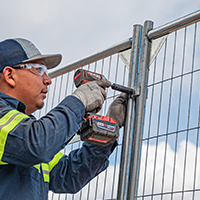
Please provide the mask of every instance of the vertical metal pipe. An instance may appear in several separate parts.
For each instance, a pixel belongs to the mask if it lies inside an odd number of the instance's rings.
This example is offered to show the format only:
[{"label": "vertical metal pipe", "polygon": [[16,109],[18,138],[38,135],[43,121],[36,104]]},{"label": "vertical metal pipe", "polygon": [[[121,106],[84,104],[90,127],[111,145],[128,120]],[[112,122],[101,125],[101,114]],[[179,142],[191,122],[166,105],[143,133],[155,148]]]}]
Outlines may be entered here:
[{"label": "vertical metal pipe", "polygon": [[[123,139],[122,146],[122,150],[120,166],[119,182],[118,187],[117,200],[127,200],[128,188],[129,170],[131,155],[132,134],[133,130],[133,115],[134,99],[129,97],[128,102],[127,108],[126,123],[124,129]],[[139,56],[140,50],[141,38],[142,26],[140,25],[134,25],[133,27],[133,31],[132,48],[131,57],[128,86],[132,87],[135,86],[136,79],[137,77],[137,73],[139,62]]]},{"label": "vertical metal pipe", "polygon": [[135,117],[133,135],[131,159],[129,175],[128,192],[127,200],[134,200],[137,194],[137,190],[139,179],[139,170],[140,160],[141,142],[144,120],[145,107],[146,99],[147,88],[148,74],[149,63],[150,59],[151,43],[148,39],[147,36],[148,31],[152,29],[153,27],[153,22],[149,21],[145,21],[143,28],[142,39],[141,49],[140,60],[140,65],[138,81],[138,85],[140,88],[140,95],[136,98],[135,105]]}]

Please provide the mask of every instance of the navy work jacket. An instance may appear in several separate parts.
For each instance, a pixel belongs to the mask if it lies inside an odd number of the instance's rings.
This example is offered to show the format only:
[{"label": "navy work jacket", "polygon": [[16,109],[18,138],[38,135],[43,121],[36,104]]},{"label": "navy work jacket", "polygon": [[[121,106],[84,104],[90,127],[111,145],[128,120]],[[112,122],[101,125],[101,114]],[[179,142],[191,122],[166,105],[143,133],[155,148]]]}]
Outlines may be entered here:
[{"label": "navy work jacket", "polygon": [[66,97],[62,102],[43,117],[37,120],[32,115],[28,116],[24,113],[25,109],[25,105],[18,100],[4,94],[0,92],[0,199],[5,200],[48,200],[48,191],[50,190],[56,193],[76,193],[93,178],[101,172],[106,169],[109,163],[108,158],[117,144],[117,141],[105,147],[86,143],[83,143],[81,148],[70,152],[68,156],[61,153],[60,151],[70,140],[78,130],[82,124],[85,111],[84,106],[80,100],[73,96]]}]

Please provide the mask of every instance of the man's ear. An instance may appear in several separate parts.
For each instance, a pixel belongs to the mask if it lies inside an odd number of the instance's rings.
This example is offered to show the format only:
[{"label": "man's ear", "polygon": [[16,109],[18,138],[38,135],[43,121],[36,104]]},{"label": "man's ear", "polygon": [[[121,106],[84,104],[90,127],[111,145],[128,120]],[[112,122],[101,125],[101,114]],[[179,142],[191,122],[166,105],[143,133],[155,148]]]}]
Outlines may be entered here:
[{"label": "man's ear", "polygon": [[11,67],[8,66],[4,68],[3,72],[3,76],[5,80],[11,87],[15,87],[16,84],[14,76],[14,69]]}]

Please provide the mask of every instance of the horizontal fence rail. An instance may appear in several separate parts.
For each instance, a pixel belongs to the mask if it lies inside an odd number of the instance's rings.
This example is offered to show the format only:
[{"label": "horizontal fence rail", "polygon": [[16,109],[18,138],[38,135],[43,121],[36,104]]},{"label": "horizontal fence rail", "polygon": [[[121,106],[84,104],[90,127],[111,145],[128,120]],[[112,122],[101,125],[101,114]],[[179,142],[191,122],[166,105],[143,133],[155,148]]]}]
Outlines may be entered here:
[{"label": "horizontal fence rail", "polygon": [[156,28],[148,32],[148,36],[150,40],[156,39],[163,36],[171,33],[178,30],[195,23],[200,21],[200,10],[197,11],[190,14],[175,20],[164,25]]},{"label": "horizontal fence rail", "polygon": [[50,72],[49,75],[52,78],[54,78],[61,75],[65,73],[67,73],[78,68],[82,67],[95,62],[97,61],[105,58],[121,51],[123,51],[127,49],[130,49],[131,47],[132,42],[131,38],[124,41],[106,49],[102,51],[96,53],[85,58],[79,60],[63,67],[59,69],[56,69]]}]

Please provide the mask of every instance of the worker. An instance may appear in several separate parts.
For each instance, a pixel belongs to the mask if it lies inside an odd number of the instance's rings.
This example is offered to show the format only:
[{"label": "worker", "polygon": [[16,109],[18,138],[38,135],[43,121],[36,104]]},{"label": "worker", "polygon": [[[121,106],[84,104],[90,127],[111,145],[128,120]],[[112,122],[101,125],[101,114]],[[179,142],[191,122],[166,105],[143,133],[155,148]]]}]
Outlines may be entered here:
[{"label": "worker", "polygon": [[[95,145],[84,142],[81,148],[71,151],[69,155],[65,155],[60,152],[76,133],[82,125],[85,112],[95,109],[100,109],[106,97],[106,91],[101,87],[108,87],[111,82],[104,80],[100,80],[91,82],[84,84],[78,88],[70,95],[63,99],[56,107],[51,110],[44,116],[39,119],[35,118],[32,113],[42,108],[48,91],[48,87],[52,82],[48,75],[47,70],[58,66],[61,61],[61,54],[54,54],[42,55],[35,45],[31,42],[22,38],[17,38],[13,39],[6,39],[0,43],[0,199],[7,200],[43,200],[48,199],[48,191],[50,190],[56,193],[76,193],[92,179],[108,167],[109,162],[108,158],[117,145],[116,141],[106,146]],[[124,125],[125,109],[125,96],[121,95],[110,105],[108,115],[114,118],[120,127]]]}]

